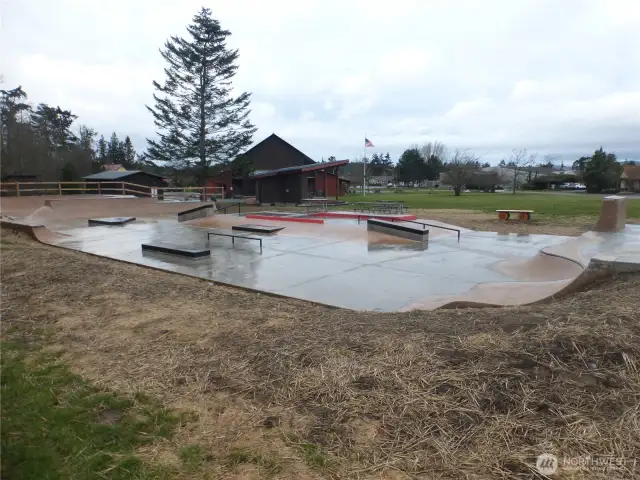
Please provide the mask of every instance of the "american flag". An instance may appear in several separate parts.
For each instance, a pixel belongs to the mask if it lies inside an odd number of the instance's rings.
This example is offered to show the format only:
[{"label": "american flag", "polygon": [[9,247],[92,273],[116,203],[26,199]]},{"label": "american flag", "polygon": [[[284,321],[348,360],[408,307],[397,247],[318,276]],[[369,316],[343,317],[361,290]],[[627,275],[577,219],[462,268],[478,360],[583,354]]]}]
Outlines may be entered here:
[{"label": "american flag", "polygon": [[365,139],[365,147],[372,147],[374,146],[372,142],[366,138]]}]

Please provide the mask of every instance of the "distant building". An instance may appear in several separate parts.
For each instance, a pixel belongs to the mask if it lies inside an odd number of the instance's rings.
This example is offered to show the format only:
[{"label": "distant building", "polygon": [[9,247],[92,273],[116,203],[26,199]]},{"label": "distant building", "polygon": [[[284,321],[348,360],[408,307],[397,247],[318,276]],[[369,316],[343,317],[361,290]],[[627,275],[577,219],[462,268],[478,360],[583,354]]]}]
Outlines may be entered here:
[{"label": "distant building", "polygon": [[299,203],[310,197],[324,197],[329,198],[333,197],[337,200],[339,196],[345,195],[348,185],[348,180],[341,178],[339,172],[340,167],[348,164],[350,160],[343,160],[330,162],[307,164],[265,171],[256,172],[249,177],[255,182],[256,200],[260,203]]},{"label": "distant building", "polygon": [[102,166],[102,170],[106,171],[117,172],[123,172],[127,170],[120,164],[105,164]]},{"label": "distant building", "polygon": [[[249,172],[256,174],[263,172],[290,167],[296,167],[308,165],[316,165],[315,161],[299,150],[275,134],[272,134],[239,156],[236,161],[244,163],[244,167]],[[226,196],[236,195],[249,196],[256,195],[256,182],[254,177],[249,174],[244,175],[234,174],[231,168],[226,168],[211,176],[207,180],[207,187],[223,187]]]},{"label": "distant building", "polygon": [[82,178],[88,183],[87,187],[92,193],[101,194],[126,194],[140,196],[150,196],[156,187],[165,187],[166,183],[164,178],[160,176],[142,171],[136,170],[130,171],[106,171],[87,176]]},{"label": "distant building", "polygon": [[640,192],[640,165],[624,165],[620,180],[620,189],[624,191],[633,192]]}]

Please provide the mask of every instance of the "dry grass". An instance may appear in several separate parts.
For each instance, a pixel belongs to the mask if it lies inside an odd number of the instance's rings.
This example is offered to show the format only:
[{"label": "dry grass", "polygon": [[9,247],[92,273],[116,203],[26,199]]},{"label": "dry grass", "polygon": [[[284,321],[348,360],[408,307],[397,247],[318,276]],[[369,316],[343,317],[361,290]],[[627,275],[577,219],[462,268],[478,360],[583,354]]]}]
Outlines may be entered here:
[{"label": "dry grass", "polygon": [[[158,462],[176,463],[180,446],[198,444],[203,452],[204,471],[221,478],[468,478],[540,478],[532,466],[537,455],[546,451],[568,457],[603,455],[632,458],[640,453],[640,325],[637,318],[640,301],[640,276],[628,276],[591,286],[591,290],[563,299],[531,307],[374,314],[326,308],[220,286],[196,279],[146,269],[42,245],[4,234],[2,255],[3,329],[16,324],[27,339],[30,329],[48,325],[54,332],[49,348],[62,348],[76,370],[98,384],[126,393],[141,391],[159,398],[167,406],[197,413],[171,444],[160,442],[140,453]],[[564,471],[553,478],[633,478],[639,471]]]},{"label": "dry grass", "polygon": [[[498,219],[497,214],[467,210],[410,209],[410,213],[414,214],[421,218],[433,219],[475,230],[509,233],[547,234],[556,235],[577,236],[592,229],[598,220],[598,216],[547,216],[534,213],[530,221],[523,222],[516,219],[508,221]],[[627,219],[627,223],[639,223],[640,219]]]}]

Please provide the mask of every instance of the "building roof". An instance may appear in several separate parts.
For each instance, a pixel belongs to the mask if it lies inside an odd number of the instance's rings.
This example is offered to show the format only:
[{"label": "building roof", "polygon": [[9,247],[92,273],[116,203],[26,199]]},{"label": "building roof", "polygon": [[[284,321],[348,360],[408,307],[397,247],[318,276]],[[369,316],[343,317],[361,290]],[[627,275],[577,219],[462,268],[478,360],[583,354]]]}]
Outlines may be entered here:
[{"label": "building roof", "polygon": [[121,164],[104,164],[102,168],[106,171],[121,171],[119,170],[123,168],[123,165]]},{"label": "building roof", "polygon": [[150,173],[138,170],[132,170],[130,171],[105,171],[87,176],[83,177],[84,180],[122,180],[127,177],[137,174],[142,174],[159,178],[164,178],[161,176]]},{"label": "building roof", "polygon": [[247,155],[259,147],[266,142],[271,141],[276,141],[283,144],[288,148],[293,150],[297,153],[303,157],[305,164],[315,164],[316,162],[301,151],[275,134],[276,133],[272,133],[272,134],[246,151],[243,155]]},{"label": "building roof", "polygon": [[338,161],[321,163],[315,163],[311,165],[304,165],[288,167],[273,170],[263,171],[250,175],[251,178],[260,178],[278,175],[298,173],[313,171],[342,166],[348,164],[350,160],[342,160]]},{"label": "building roof", "polygon": [[630,179],[640,179],[640,165],[624,165],[623,168],[623,175],[622,173],[623,178]]}]

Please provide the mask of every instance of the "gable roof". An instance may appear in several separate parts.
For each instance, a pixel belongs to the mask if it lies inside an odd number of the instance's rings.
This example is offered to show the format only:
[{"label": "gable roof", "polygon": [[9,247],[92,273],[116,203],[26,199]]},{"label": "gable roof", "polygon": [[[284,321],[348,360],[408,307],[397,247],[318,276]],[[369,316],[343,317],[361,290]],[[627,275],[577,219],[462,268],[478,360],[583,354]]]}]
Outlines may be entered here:
[{"label": "gable roof", "polygon": [[292,150],[304,158],[304,164],[315,164],[316,162],[301,151],[275,134],[276,133],[272,133],[272,134],[246,151],[243,155],[247,155],[257,149],[266,142],[278,142],[286,146],[287,148]]},{"label": "gable roof", "polygon": [[640,179],[640,165],[624,165],[623,168],[623,172],[622,177],[628,179]]},{"label": "gable roof", "polygon": [[121,164],[104,164],[102,168],[106,171],[119,171],[124,166]]},{"label": "gable roof", "polygon": [[137,174],[142,174],[159,178],[164,178],[158,175],[138,170],[132,170],[130,171],[124,171],[120,172],[116,171],[105,171],[87,176],[83,177],[84,180],[121,180],[129,176]]},{"label": "gable roof", "polygon": [[345,165],[349,163],[349,160],[342,160],[338,161],[321,163],[315,163],[311,165],[305,165],[288,167],[272,170],[256,172],[249,177],[253,178],[260,178],[284,174],[299,173],[320,170],[327,168],[337,167]]}]

